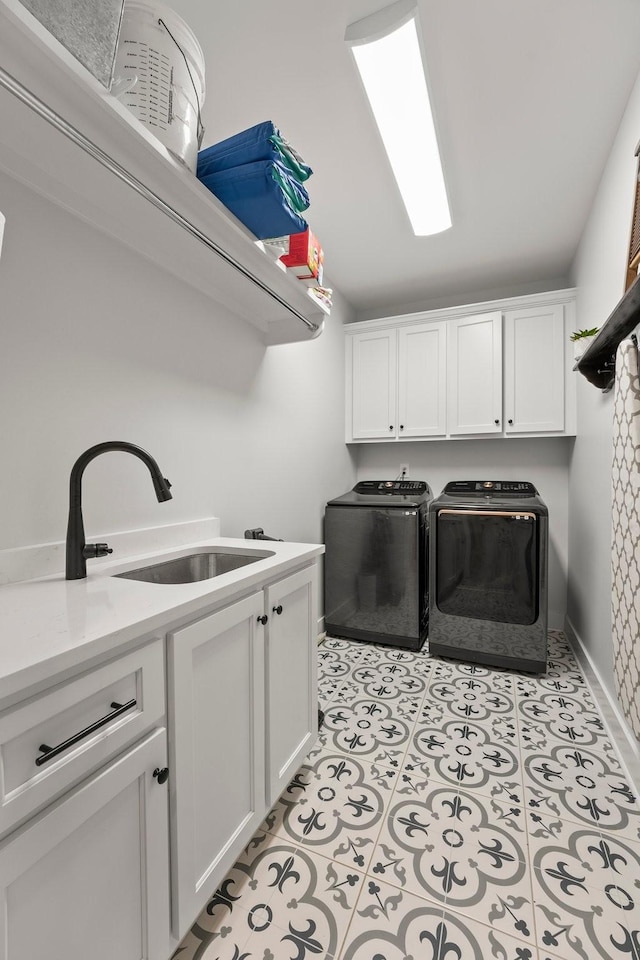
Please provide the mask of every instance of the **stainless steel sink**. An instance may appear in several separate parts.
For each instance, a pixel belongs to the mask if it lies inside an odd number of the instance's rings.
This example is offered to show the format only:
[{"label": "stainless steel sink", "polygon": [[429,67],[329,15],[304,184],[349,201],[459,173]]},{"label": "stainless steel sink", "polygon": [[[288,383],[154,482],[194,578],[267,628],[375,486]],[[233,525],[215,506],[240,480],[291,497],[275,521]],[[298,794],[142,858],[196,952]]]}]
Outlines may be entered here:
[{"label": "stainless steel sink", "polygon": [[270,550],[259,553],[244,554],[213,550],[208,552],[197,553],[127,571],[113,575],[120,578],[163,584],[179,584],[196,582],[216,577],[273,555]]}]

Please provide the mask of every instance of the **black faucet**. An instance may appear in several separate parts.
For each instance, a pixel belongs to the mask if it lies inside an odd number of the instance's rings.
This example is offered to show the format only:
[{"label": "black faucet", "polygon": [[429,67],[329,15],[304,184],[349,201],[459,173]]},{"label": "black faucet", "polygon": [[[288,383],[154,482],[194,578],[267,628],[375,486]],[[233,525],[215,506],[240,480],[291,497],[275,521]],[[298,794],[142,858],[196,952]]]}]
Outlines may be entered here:
[{"label": "black faucet", "polygon": [[170,482],[163,477],[155,460],[143,449],[133,444],[122,441],[108,441],[93,446],[85,451],[76,461],[71,471],[70,482],[69,514],[66,541],[66,580],[82,579],[86,577],[86,559],[105,556],[113,552],[106,543],[86,544],[82,512],[82,477],[87,464],[99,455],[112,450],[131,453],[143,461],[149,469],[158,501],[162,502],[171,499]]}]

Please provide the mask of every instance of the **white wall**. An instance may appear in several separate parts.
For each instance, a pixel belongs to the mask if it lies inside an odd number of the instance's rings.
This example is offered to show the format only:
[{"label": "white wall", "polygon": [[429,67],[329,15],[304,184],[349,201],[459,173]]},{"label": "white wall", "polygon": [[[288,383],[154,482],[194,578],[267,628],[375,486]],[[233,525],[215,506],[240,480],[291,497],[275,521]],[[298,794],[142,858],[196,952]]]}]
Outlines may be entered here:
[{"label": "white wall", "polygon": [[245,528],[262,525],[267,533],[289,540],[319,541],[325,500],[353,484],[354,467],[342,439],[344,411],[342,318],[346,309],[339,302],[321,337],[308,343],[265,348],[249,326],[115,242],[0,173],[0,208],[7,218],[0,270],[0,549],[65,539],[69,471],[77,456],[92,444],[110,439],[129,440],[149,450],[173,485],[174,500],[158,505],[146,468],[134,457],[112,452],[91,463],[85,472],[84,505],[86,534],[139,528],[214,515],[222,519],[222,535],[241,537]]},{"label": "white wall", "polygon": [[394,479],[399,473],[401,462],[410,465],[410,478],[426,480],[436,496],[448,481],[463,479],[505,479],[527,480],[534,483],[549,510],[549,627],[563,628],[566,606],[568,520],[567,489],[567,472],[573,440],[564,438],[534,440],[516,439],[500,440],[496,439],[353,445],[357,457],[358,479]]},{"label": "white wall", "polygon": [[[578,435],[570,465],[569,569],[568,616],[570,625],[589,656],[609,695],[614,696],[611,637],[611,479],[613,396],[604,394],[578,376]],[[634,154],[640,132],[640,79],[631,96],[590,212],[573,267],[572,279],[578,289],[577,320],[580,327],[601,326],[623,293],[637,161]]]}]

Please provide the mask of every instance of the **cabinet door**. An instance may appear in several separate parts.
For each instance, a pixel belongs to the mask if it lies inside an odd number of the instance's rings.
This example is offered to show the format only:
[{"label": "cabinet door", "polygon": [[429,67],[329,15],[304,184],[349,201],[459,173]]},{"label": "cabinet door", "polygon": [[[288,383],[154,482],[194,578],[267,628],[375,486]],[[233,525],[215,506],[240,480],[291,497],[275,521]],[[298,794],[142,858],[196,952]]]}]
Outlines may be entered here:
[{"label": "cabinet door", "polygon": [[166,735],[163,727],[7,838],[0,847],[1,906],[0,911],[0,960],[75,960],[89,956],[93,960],[167,960],[170,950],[168,915],[169,908],[167,787],[152,777],[153,770],[166,764]]},{"label": "cabinet door", "polygon": [[442,321],[402,328],[398,332],[398,436],[405,437],[440,436],[446,434],[446,323]]},{"label": "cabinet door", "polygon": [[505,429],[507,433],[562,432],[565,426],[565,354],[564,313],[562,304],[509,311],[505,313]]},{"label": "cabinet door", "polygon": [[267,807],[271,806],[284,789],[312,746],[317,736],[317,671],[316,656],[317,608],[316,567],[312,566],[291,576],[267,589],[267,610],[269,618],[266,652],[267,702]]},{"label": "cabinet door", "polygon": [[449,321],[448,368],[448,409],[449,431],[450,435],[471,434],[502,433],[502,317],[500,311],[466,318],[457,318]]},{"label": "cabinet door", "polygon": [[372,439],[395,438],[397,430],[396,405],[396,329],[354,335],[352,339],[351,372],[352,416],[352,439]]},{"label": "cabinet door", "polygon": [[168,635],[169,729],[170,766],[172,770],[171,821],[172,922],[174,935],[181,940],[209,896],[223,878],[242,846],[248,841],[266,811],[264,780],[264,627],[257,619],[263,615],[263,595],[262,591]]}]

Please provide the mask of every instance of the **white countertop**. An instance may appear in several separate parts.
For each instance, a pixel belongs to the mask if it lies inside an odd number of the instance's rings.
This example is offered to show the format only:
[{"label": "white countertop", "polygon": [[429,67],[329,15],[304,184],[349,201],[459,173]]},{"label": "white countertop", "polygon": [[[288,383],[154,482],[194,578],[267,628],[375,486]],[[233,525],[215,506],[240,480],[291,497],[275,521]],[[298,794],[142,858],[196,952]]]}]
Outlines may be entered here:
[{"label": "white countertop", "polygon": [[[281,578],[294,569],[312,561],[324,552],[323,545],[225,538],[217,537],[168,550],[100,564],[99,569],[91,572],[91,560],[87,561],[87,579],[68,581],[61,575],[0,586],[0,701],[17,694],[108,652],[117,652],[117,648],[153,631],[163,634],[167,624],[192,615],[195,619],[208,608],[259,588],[265,583]],[[113,574],[205,550],[219,548],[243,554],[258,553],[262,558],[256,562],[208,580],[185,584],[157,584],[117,578]]]}]

